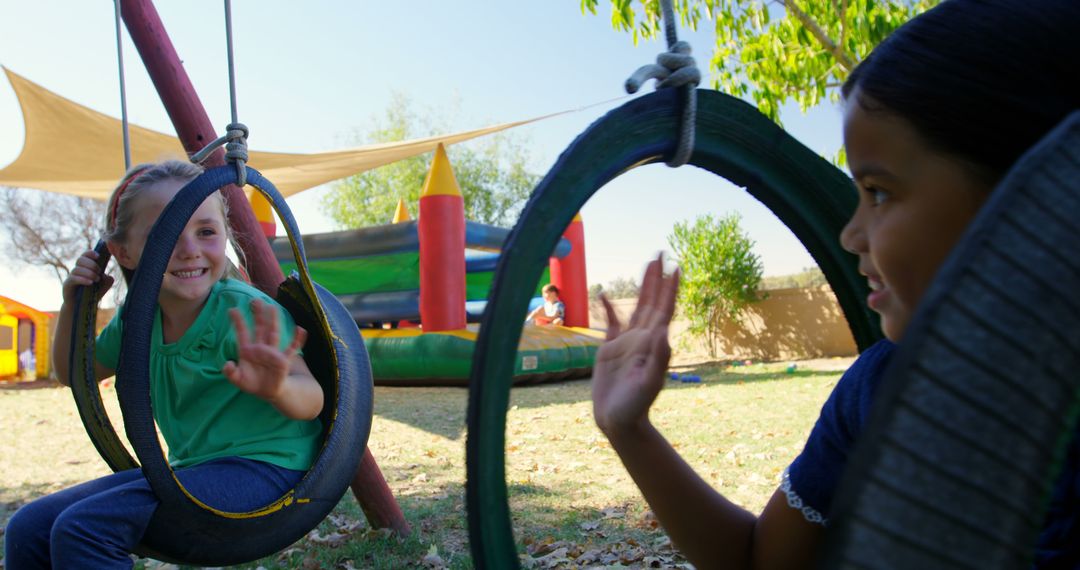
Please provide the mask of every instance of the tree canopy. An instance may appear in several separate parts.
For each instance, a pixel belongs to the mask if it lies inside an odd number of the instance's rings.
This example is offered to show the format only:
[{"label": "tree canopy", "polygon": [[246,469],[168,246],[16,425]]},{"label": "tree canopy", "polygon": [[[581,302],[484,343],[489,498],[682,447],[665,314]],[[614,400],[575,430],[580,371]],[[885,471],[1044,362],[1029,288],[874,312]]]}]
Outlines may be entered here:
[{"label": "tree canopy", "polygon": [[[513,224],[539,177],[527,169],[529,156],[523,144],[508,133],[498,133],[466,146],[454,145],[447,148],[447,153],[464,199],[466,220],[507,227]],[[390,223],[399,199],[403,199],[412,217],[417,215],[419,197],[433,154],[428,153],[387,165],[337,182],[322,199],[321,210],[341,228],[354,228]],[[393,101],[374,127],[364,138],[363,143],[391,142],[423,137],[449,131],[445,121],[434,116],[415,112],[409,99],[397,93]]]},{"label": "tree canopy", "polygon": [[[839,101],[839,87],[858,62],[895,29],[912,17],[937,4],[940,0],[672,0],[681,25],[695,29],[705,21],[711,21],[716,33],[716,43],[708,65],[713,88],[741,97],[749,97],[763,114],[779,122],[781,106],[790,100],[796,101],[803,112],[827,99]],[[634,42],[663,33],[660,0],[610,0],[612,26],[617,30],[631,32]],[[581,0],[581,11],[596,14],[600,0]]]}]

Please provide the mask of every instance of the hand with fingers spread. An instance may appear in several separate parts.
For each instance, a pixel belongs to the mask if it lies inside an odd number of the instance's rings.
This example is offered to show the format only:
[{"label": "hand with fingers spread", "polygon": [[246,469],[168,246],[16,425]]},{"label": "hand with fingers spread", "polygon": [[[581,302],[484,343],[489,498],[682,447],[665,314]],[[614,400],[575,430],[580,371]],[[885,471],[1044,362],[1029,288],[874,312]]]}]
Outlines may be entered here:
[{"label": "hand with fingers spread", "polygon": [[293,359],[306,340],[306,331],[300,327],[296,327],[293,340],[284,351],[280,347],[279,315],[273,306],[255,300],[250,304],[254,322],[254,330],[249,332],[247,325],[239,309],[231,308],[229,314],[236,332],[237,344],[237,362],[227,361],[221,370],[226,378],[240,389],[266,400],[276,405],[284,392]]},{"label": "hand with fingers spread", "polygon": [[111,287],[114,281],[112,277],[104,273],[100,254],[92,249],[88,249],[81,254],[62,285],[62,293],[64,302],[73,302],[76,290],[81,286],[90,286],[98,282],[102,283],[97,297],[98,301]]},{"label": "hand with fingers spread", "polygon": [[599,427],[610,438],[645,427],[648,421],[648,411],[663,386],[671,351],[668,339],[668,330],[674,311],[679,279],[679,270],[664,276],[662,255],[648,265],[641,288],[637,306],[628,324],[621,323],[610,302],[601,295],[608,322],[606,342],[598,351],[594,367],[592,386],[594,417]]}]

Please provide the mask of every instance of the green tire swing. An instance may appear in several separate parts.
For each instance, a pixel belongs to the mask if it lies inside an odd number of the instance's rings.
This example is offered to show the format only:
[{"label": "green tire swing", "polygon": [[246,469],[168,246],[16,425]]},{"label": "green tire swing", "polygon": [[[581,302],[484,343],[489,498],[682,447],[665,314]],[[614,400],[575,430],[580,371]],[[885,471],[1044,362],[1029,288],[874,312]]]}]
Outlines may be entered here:
[{"label": "green tire swing", "polygon": [[[283,198],[270,182],[254,169],[246,168],[246,181],[268,198],[286,227],[299,271],[280,285],[276,298],[310,334],[304,349],[304,359],[324,390],[326,404],[320,416],[324,435],[316,460],[296,487],[266,507],[250,512],[224,512],[205,505],[183,488],[166,460],[155,432],[149,384],[150,334],[163,274],[176,242],[191,215],[208,196],[225,185],[238,183],[240,173],[233,164],[208,170],[184,187],[163,211],[151,231],[125,302],[123,337],[116,384],[128,437],[151,487],[161,502],[136,552],[161,560],[207,566],[220,566],[248,562],[284,549],[315,527],[339,502],[353,477],[370,434],[373,392],[370,365],[361,335],[348,312],[334,296],[309,279],[301,236]],[[83,287],[77,302],[71,363],[73,393],[84,425],[102,456],[113,470],[140,467],[122,445],[106,416],[94,375],[93,351],[96,291]]]},{"label": "green tire swing", "polygon": [[[1029,568],[1050,496],[1080,416],[1080,301],[1080,263],[1070,250],[1080,230],[1080,113],[1076,111],[1022,157],[994,191],[938,273],[907,330],[878,391],[876,409],[844,476],[834,507],[837,524],[830,534],[826,560],[828,567],[853,568],[987,569]],[[1080,559],[1056,565],[1072,568]]]},{"label": "green tire swing", "polygon": [[[664,161],[678,146],[682,111],[678,90],[665,89],[636,99],[612,111],[593,124],[568,147],[534,191],[509,236],[495,272],[491,295],[482,322],[471,369],[468,417],[466,501],[472,556],[478,568],[514,568],[519,564],[510,518],[505,474],[505,424],[515,356],[522,329],[522,317],[527,311],[529,292],[519,284],[539,281],[545,262],[564,229],[589,198],[606,183],[634,167]],[[864,303],[869,288],[858,274],[855,257],[842,250],[837,238],[855,206],[856,196],[850,179],[831,164],[801,144],[747,103],[715,91],[697,90],[696,141],[689,162],[744,187],[793,231],[822,269],[837,298],[861,351],[880,338],[877,320]]]}]

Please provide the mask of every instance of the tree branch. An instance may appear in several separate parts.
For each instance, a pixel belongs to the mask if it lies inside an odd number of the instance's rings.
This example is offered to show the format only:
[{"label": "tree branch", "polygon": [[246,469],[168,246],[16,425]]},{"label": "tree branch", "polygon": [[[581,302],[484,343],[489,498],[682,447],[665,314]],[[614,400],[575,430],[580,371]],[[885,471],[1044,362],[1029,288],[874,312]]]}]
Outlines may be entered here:
[{"label": "tree branch", "polygon": [[841,50],[843,50],[846,43],[846,36],[848,29],[846,21],[846,13],[849,0],[842,0],[841,7],[839,13],[840,36],[839,45]]},{"label": "tree branch", "polygon": [[857,63],[839,46],[833,41],[817,22],[812,19],[795,4],[794,0],[782,0],[785,7],[799,22],[803,24],[828,52],[832,54],[837,61],[842,66],[849,72]]}]

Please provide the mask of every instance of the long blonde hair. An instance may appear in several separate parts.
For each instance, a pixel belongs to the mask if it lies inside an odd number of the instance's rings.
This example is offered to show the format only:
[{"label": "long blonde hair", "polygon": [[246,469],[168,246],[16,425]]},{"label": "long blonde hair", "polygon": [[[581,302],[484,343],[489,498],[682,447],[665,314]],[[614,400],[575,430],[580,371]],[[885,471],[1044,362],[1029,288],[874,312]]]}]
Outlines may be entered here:
[{"label": "long blonde hair", "polygon": [[[129,169],[113,191],[107,204],[104,239],[109,242],[124,243],[128,237],[127,233],[138,214],[136,204],[140,196],[147,190],[164,181],[178,181],[187,184],[203,173],[204,169],[199,165],[179,160],[169,160],[158,163],[146,163],[137,165]],[[236,254],[242,259],[242,251],[236,247],[233,232],[228,220],[228,205],[219,190],[213,194],[221,206],[227,239]],[[229,259],[228,268],[221,279],[241,278],[241,273]],[[130,283],[134,271],[120,267],[126,283]]]}]

